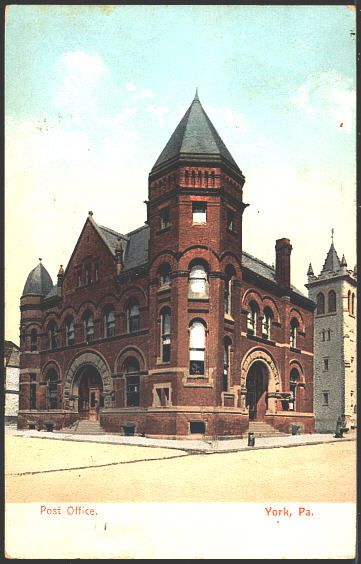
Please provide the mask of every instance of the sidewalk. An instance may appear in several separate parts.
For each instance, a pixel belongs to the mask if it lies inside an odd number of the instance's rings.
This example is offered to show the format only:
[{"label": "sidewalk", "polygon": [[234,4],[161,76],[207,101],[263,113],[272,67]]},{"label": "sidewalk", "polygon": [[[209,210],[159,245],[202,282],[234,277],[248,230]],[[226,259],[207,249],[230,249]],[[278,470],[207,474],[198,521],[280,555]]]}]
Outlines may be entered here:
[{"label": "sidewalk", "polygon": [[83,435],[31,430],[19,430],[8,427],[6,433],[22,437],[77,441],[80,442],[90,442],[119,445],[143,446],[181,450],[189,452],[195,452],[207,454],[219,452],[232,452],[276,448],[284,447],[283,448],[326,443],[356,440],[356,431],[350,431],[341,439],[335,438],[334,433],[322,434],[317,434],[287,435],[283,437],[271,437],[255,438],[255,446],[249,448],[247,438],[220,440],[208,438],[202,440],[182,439],[161,439],[133,436],[126,436],[107,433],[100,435]]}]

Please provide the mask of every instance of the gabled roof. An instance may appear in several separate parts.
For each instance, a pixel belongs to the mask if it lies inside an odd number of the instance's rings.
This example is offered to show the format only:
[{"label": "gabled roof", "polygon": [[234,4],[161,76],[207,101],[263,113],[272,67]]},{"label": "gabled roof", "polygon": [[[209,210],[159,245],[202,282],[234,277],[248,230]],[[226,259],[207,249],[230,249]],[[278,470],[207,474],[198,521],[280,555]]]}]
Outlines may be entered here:
[{"label": "gabled roof", "polygon": [[[242,265],[249,270],[258,275],[276,284],[275,268],[258,259],[250,254],[243,251],[242,254]],[[297,294],[305,298],[305,295],[293,285],[291,285],[291,289]]]},{"label": "gabled roof", "polygon": [[152,170],[159,167],[178,156],[188,156],[192,155],[212,157],[213,156],[221,157],[227,161],[240,172],[241,172],[238,166],[204,110],[196,93],[195,98],[184,116],[176,128],[162,152],[154,165]]},{"label": "gabled roof", "polygon": [[323,274],[327,272],[336,272],[340,270],[341,270],[341,263],[334,246],[332,242],[329,250],[327,254],[325,262],[322,269],[321,274]]},{"label": "gabled roof", "polygon": [[11,341],[4,340],[4,348],[5,366],[8,366],[19,367],[20,363],[19,359],[20,349],[16,344]]},{"label": "gabled roof", "polygon": [[103,233],[103,237],[106,239],[111,250],[114,255],[117,242],[120,237],[123,247],[123,271],[137,267],[147,263],[148,259],[149,226],[145,225],[124,235],[104,226],[98,226],[99,230]]},{"label": "gabled roof", "polygon": [[22,296],[31,294],[40,295],[46,296],[53,286],[53,283],[49,274],[41,262],[29,273],[23,291]]}]

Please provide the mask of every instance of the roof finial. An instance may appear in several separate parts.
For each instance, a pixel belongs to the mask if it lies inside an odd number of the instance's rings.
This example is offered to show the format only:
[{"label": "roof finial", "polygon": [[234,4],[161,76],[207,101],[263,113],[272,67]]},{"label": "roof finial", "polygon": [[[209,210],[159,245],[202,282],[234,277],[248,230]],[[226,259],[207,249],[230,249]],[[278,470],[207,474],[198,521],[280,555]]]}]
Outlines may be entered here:
[{"label": "roof finial", "polygon": [[332,243],[333,245],[334,232],[334,228],[332,228],[331,231],[331,237]]},{"label": "roof finial", "polygon": [[37,259],[39,260],[40,263],[42,260],[42,258]]},{"label": "roof finial", "polygon": [[93,216],[93,211],[89,211],[88,214],[89,216]]},{"label": "roof finial", "polygon": [[194,96],[194,101],[199,101],[198,92],[198,87],[196,87],[195,98]]}]

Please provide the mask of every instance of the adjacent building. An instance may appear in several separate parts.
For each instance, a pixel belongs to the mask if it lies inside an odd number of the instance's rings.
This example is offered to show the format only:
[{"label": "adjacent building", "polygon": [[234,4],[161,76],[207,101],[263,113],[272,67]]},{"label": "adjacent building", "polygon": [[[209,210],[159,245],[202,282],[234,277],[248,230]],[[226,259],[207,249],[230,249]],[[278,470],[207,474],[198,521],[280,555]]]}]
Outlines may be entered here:
[{"label": "adjacent building", "polygon": [[94,421],[106,431],[172,437],[202,435],[223,437],[244,435],[255,422],[288,433],[295,424],[304,432],[314,431],[313,394],[313,314],[315,304],[291,284],[291,240],[264,241],[266,246],[275,245],[275,268],[243,251],[242,217],[247,205],[242,201],[245,177],[211,122],[197,95],[150,171],[146,223],[126,235],[99,225],[90,211],[66,268],[60,267],[55,286],[41,261],[28,276],[21,299],[21,362],[19,427],[41,426],[50,421],[58,428],[67,427],[80,420]]},{"label": "adjacent building", "polygon": [[4,370],[5,380],[4,384],[5,388],[5,424],[16,423],[18,414],[19,404],[19,384],[20,362],[20,349],[16,344],[11,341],[5,340],[4,345]]},{"label": "adjacent building", "polygon": [[354,428],[357,424],[357,385],[356,348],[357,336],[356,332],[357,292],[357,267],[348,270],[345,255],[340,261],[332,240],[330,248],[319,276],[315,276],[311,263],[308,272],[308,284],[309,298],[316,302],[314,325],[314,406],[316,421],[316,431],[321,432],[335,431],[337,420],[340,416],[344,417],[348,426]]}]

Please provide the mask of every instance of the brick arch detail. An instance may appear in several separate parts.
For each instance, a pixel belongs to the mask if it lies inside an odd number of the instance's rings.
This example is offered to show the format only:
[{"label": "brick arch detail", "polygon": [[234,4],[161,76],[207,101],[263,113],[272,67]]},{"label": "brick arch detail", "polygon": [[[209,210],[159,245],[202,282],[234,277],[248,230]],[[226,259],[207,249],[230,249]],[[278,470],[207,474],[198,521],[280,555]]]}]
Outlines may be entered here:
[{"label": "brick arch detail", "polygon": [[253,349],[244,357],[241,368],[241,389],[246,388],[246,383],[247,377],[249,370],[254,363],[258,361],[262,362],[267,367],[269,375],[268,390],[270,392],[277,392],[281,391],[281,383],[279,374],[278,369],[274,360],[270,354],[264,350],[260,349]]},{"label": "brick arch detail", "polygon": [[242,309],[248,309],[250,301],[254,301],[258,306],[260,311],[261,312],[263,308],[262,305],[262,298],[261,294],[257,291],[253,289],[248,289],[245,293],[242,300]]},{"label": "brick arch detail", "polygon": [[290,311],[290,321],[294,318],[298,321],[300,330],[303,332],[305,331],[305,327],[304,320],[302,316],[298,310],[294,308],[293,307]]},{"label": "brick arch detail", "polygon": [[111,396],[113,389],[113,384],[109,367],[104,358],[94,351],[86,351],[74,358],[67,371],[64,382],[63,397],[64,405],[65,409],[72,409],[76,410],[75,403],[72,398],[73,388],[77,378],[79,370],[86,365],[90,365],[97,369],[101,377],[103,383],[104,403],[105,408],[111,406]]},{"label": "brick arch detail", "polygon": [[133,356],[138,360],[141,371],[147,371],[147,366],[145,356],[141,349],[133,345],[130,345],[123,348],[118,354],[115,361],[114,368],[114,373],[119,373],[122,371],[122,367],[126,359]]},{"label": "brick arch detail", "polygon": [[41,374],[42,378],[42,381],[45,381],[46,375],[49,369],[55,369],[58,374],[59,379],[62,379],[62,371],[60,367],[59,363],[54,360],[50,360],[43,366]]},{"label": "brick arch detail", "polygon": [[289,374],[294,368],[298,371],[300,378],[300,382],[305,383],[305,378],[303,368],[301,364],[296,360],[292,360],[290,361],[289,370]]}]

